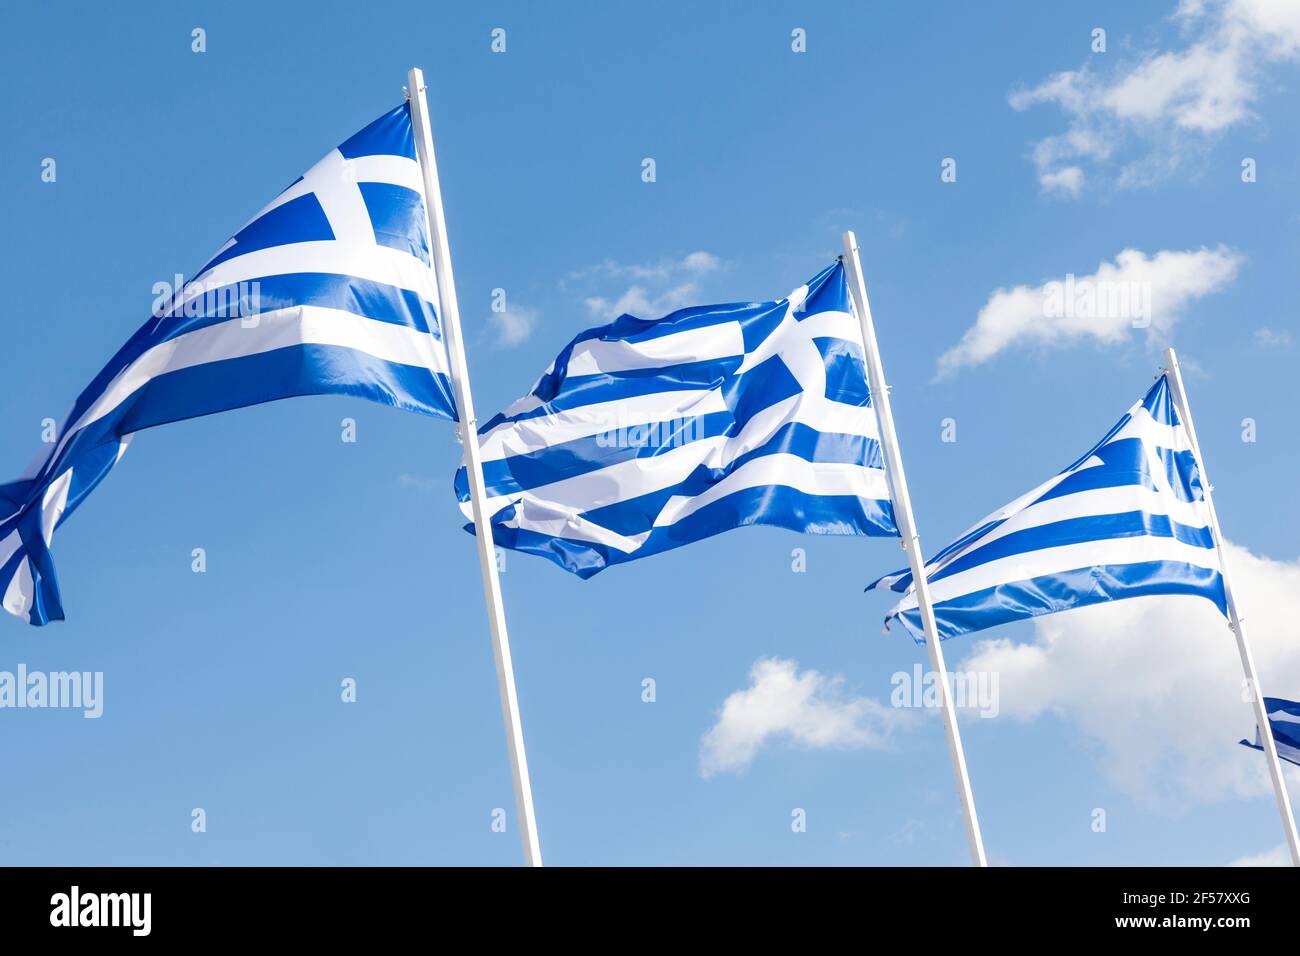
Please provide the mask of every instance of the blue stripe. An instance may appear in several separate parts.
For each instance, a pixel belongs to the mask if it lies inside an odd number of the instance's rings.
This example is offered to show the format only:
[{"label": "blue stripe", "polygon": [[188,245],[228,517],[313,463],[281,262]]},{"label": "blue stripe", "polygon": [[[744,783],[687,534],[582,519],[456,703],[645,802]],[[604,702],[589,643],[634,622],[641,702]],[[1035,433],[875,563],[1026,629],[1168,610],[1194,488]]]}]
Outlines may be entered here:
[{"label": "blue stripe", "polygon": [[[1277,735],[1275,730],[1275,743],[1277,746],[1279,759],[1300,766],[1300,742],[1290,745],[1296,749],[1289,753],[1283,750],[1284,745],[1276,739]],[[1243,738],[1239,743],[1256,751],[1265,752],[1265,748],[1261,745],[1253,743]]]},{"label": "blue stripe", "polygon": [[256,314],[302,305],[311,305],[345,311],[370,319],[403,326],[440,336],[435,308],[418,293],[396,286],[348,275],[314,272],[300,272],[259,277],[214,288],[186,304],[182,314],[175,315],[170,308],[159,321],[150,324],[149,347],[183,334],[216,324],[229,318]]},{"label": "blue stripe", "polygon": [[1141,404],[1156,422],[1168,426],[1178,426],[1182,423],[1179,418],[1166,375],[1161,375],[1144,397]]},{"label": "blue stripe", "polygon": [[871,406],[868,386],[864,352],[857,343],[837,338],[820,337],[813,340],[821,353],[826,364],[826,397],[830,400],[856,407],[866,408]]},{"label": "blue stripe", "polygon": [[483,472],[489,496],[511,495],[529,489],[576,477],[633,459],[654,457],[693,441],[725,435],[733,422],[728,412],[717,412],[664,424],[671,427],[666,436],[660,428],[659,441],[653,444],[630,444],[636,441],[636,434],[627,435],[621,430],[613,430],[553,445],[525,454],[483,461]]},{"label": "blue stripe", "polygon": [[[1073,608],[1128,598],[1159,594],[1197,595],[1209,599],[1225,614],[1226,608],[1222,578],[1218,571],[1178,562],[1154,561],[1080,568],[1007,583],[968,593],[934,605],[938,634],[944,640],[1001,624]],[[913,609],[899,613],[898,618],[918,643],[925,643],[919,612]]]},{"label": "blue stripe", "polygon": [[851,315],[855,312],[848,287],[846,274],[842,262],[838,260],[822,270],[807,283],[808,291],[803,303],[796,312],[796,319],[831,311],[843,312]]},{"label": "blue stripe", "polygon": [[1044,524],[1009,533],[956,559],[939,571],[926,576],[933,582],[1002,558],[1029,553],[1044,549],[1096,541],[1145,536],[1173,538],[1183,543],[1213,551],[1215,544],[1209,527],[1196,528],[1172,521],[1168,516],[1141,511],[1122,513],[1078,516]]},{"label": "blue stripe", "polygon": [[1082,468],[1062,480],[1037,499],[1035,503],[1061,498],[1080,492],[1126,486],[1141,486],[1153,491],[1159,490],[1150,472],[1143,442],[1135,437],[1112,441],[1097,449],[1089,456],[1101,459],[1101,464]]},{"label": "blue stripe", "polygon": [[371,219],[377,242],[402,251],[431,266],[427,227],[427,216],[422,198],[419,193],[399,185],[379,182],[360,182],[358,187]]},{"label": "blue stripe", "polygon": [[1271,717],[1276,713],[1283,713],[1300,718],[1300,701],[1294,701],[1282,698],[1265,696],[1263,700],[1266,712]]},{"label": "blue stripe", "polygon": [[103,443],[150,427],[281,399],[322,394],[352,395],[389,406],[445,418],[444,406],[452,400],[448,377],[425,368],[392,363],[346,347],[306,344],[194,366],[159,375],[134,392],[112,412],[76,433],[66,445],[52,471],[59,474],[71,463],[83,468],[82,456]]},{"label": "blue stripe", "polygon": [[[1151,474],[1143,443],[1138,438],[1109,440],[1131,417],[1126,414],[1102,442],[1076,461],[1074,468],[1095,457],[1102,462],[1071,474],[1025,507],[1087,491],[1126,486],[1140,486],[1152,491],[1161,491]],[[1137,530],[1144,511],[1125,514],[1078,516],[1077,522],[1097,524],[1099,533],[1094,538],[1078,537],[1080,541],[1147,533],[1178,539],[1201,547],[1212,548],[1214,544],[1208,528],[1199,529],[1179,524],[1171,529],[1167,516],[1150,515],[1149,531]],[[976,549],[929,577],[933,580],[1012,554],[1053,546],[1045,532],[1043,538],[1048,543],[1038,543],[1032,535],[1035,528],[1001,538],[994,549]],[[1166,449],[1157,449],[1178,499],[1184,502],[1202,499],[1198,467],[1190,452],[1173,453]],[[952,554],[968,548],[1003,524],[1005,519],[981,525],[945,547],[928,560],[927,566],[939,565]],[[890,589],[903,594],[912,586],[913,578],[910,572],[903,572]],[[1001,541],[1023,541],[1023,546],[1011,549]],[[867,586],[868,590],[879,584],[878,580]],[[1114,533],[1103,533],[1108,525]],[[1073,543],[1063,536],[1061,543]]]},{"label": "blue stripe", "polygon": [[268,248],[295,243],[333,240],[335,236],[323,209],[314,193],[307,193],[275,207],[250,223],[232,237],[233,244],[207,262],[199,272],[205,273],[225,261]]},{"label": "blue stripe", "polygon": [[727,377],[737,370],[744,357],[736,356],[657,368],[637,369],[608,374],[599,373],[568,378],[564,384],[564,391],[546,400],[543,404],[525,412],[509,415],[499,413],[478,429],[480,434],[486,434],[499,425],[531,420],[600,403],[629,400],[644,396],[680,390],[705,390],[719,388]]},{"label": "blue stripe", "polygon": [[[706,506],[673,525],[654,529],[644,544],[630,555],[612,547],[507,527],[497,522],[513,518],[513,506],[493,517],[493,540],[500,546],[544,557],[582,578],[588,578],[611,565],[660,553],[742,526],[763,525],[816,535],[897,535],[890,502],[844,496],[812,496],[787,486],[773,485],[740,490]],[[467,524],[465,529],[473,534],[474,524]]]},{"label": "blue stripe", "polygon": [[[597,471],[626,461],[654,457],[694,441],[734,434],[737,430],[728,412],[718,412],[672,423],[676,427],[656,444],[635,445],[624,443],[620,432],[608,432],[550,446],[525,454],[483,461],[483,471],[489,497],[511,495]],[[880,468],[884,463],[878,441],[860,436],[824,433],[796,421],[780,426],[767,441],[720,469],[698,469],[700,473],[666,489],[667,496],[697,494],[754,459],[773,454],[790,454],[809,461],[857,464]],[[622,526],[617,516],[606,509],[599,509],[599,524],[607,518],[615,522],[611,527]],[[598,511],[590,511],[586,516],[595,517]]]},{"label": "blue stripe", "polygon": [[347,139],[337,148],[344,158],[349,159],[372,155],[394,155],[416,160],[413,128],[410,116],[409,103],[404,103],[381,116]]},{"label": "blue stripe", "polygon": [[[1269,725],[1278,753],[1279,758],[1300,766],[1300,739],[1297,735],[1300,731],[1295,723],[1274,719],[1274,714],[1286,714],[1300,718],[1300,703],[1280,698],[1265,697],[1263,701],[1269,720]],[[1262,743],[1255,743],[1242,739],[1239,743],[1265,753],[1259,728],[1257,727],[1257,739]]]},{"label": "blue stripe", "polygon": [[705,493],[748,462],[770,454],[790,454],[808,461],[860,464],[871,454],[866,449],[876,443],[860,436],[848,436],[819,433],[799,423],[790,423],[779,430],[764,446],[753,450],[722,469],[710,469],[701,465],[680,482],[644,495],[626,499],[584,512],[582,517],[622,535],[630,536],[652,531],[656,517],[672,497],[695,497]]},{"label": "blue stripe", "polygon": [[[356,277],[324,273],[294,273],[249,280],[259,282],[260,312],[307,304],[347,311],[365,318],[415,329],[441,339],[435,308],[414,292]],[[82,392],[60,429],[75,422],[94,404],[120,372],[153,347],[182,335],[228,321],[228,316],[216,314],[222,310],[213,307],[194,317],[178,316],[151,319],[139,328]],[[454,403],[449,403],[441,417],[453,418]]]}]

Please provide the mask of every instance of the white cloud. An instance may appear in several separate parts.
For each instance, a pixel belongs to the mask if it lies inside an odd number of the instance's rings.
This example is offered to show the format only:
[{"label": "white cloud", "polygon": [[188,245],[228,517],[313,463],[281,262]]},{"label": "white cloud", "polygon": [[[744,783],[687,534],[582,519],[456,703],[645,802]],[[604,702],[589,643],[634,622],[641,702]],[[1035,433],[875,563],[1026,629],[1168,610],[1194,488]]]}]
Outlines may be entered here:
[{"label": "white cloud", "polygon": [[577,281],[587,283],[598,282],[605,284],[615,280],[630,283],[618,294],[599,293],[585,297],[584,302],[594,318],[604,321],[612,320],[625,313],[648,319],[656,318],[699,301],[698,279],[722,268],[722,259],[706,251],[695,251],[679,259],[666,259],[652,264],[625,264],[609,260],[571,274],[565,284]]},{"label": "white cloud", "polygon": [[433,490],[441,484],[443,484],[425,476],[414,475],[407,473],[403,473],[398,476],[398,483],[401,487],[413,489],[424,492]]},{"label": "white cloud", "polygon": [[1290,867],[1292,862],[1288,848],[1284,842],[1270,850],[1236,859],[1226,865],[1232,867]]},{"label": "white cloud", "polygon": [[1293,338],[1289,332],[1283,331],[1277,331],[1267,327],[1261,327],[1253,333],[1255,343],[1263,347],[1278,348],[1288,347],[1293,343]]},{"label": "white cloud", "polygon": [[1023,285],[995,291],[978,313],[975,324],[966,330],[960,342],[939,357],[938,376],[947,376],[962,367],[980,364],[1011,347],[1062,347],[1090,339],[1109,346],[1127,340],[1135,330],[1146,329],[1150,335],[1168,333],[1189,303],[1226,286],[1237,275],[1243,256],[1222,246],[1188,251],[1160,251],[1150,256],[1133,249],[1125,249],[1112,262],[1102,262],[1093,275],[1066,277],[1034,287]]},{"label": "white cloud", "polygon": [[682,261],[682,265],[688,272],[703,273],[715,271],[720,268],[721,262],[717,256],[705,251],[699,251],[688,254]]},{"label": "white cloud", "polygon": [[719,710],[717,723],[701,738],[700,771],[704,778],[723,771],[741,771],[748,767],[760,749],[771,740],[783,738],[807,749],[886,748],[894,728],[907,717],[875,699],[849,696],[844,692],[842,676],[827,677],[812,669],[799,673],[797,661],[787,659],[759,658],[750,671],[750,687],[730,693]]},{"label": "white cloud", "polygon": [[540,311],[511,305],[504,312],[490,312],[488,318],[488,324],[493,332],[493,337],[496,345],[507,348],[518,346],[530,338],[540,318]]},{"label": "white cloud", "polygon": [[[1027,721],[1049,714],[1071,723],[1096,745],[1103,773],[1119,788],[1145,804],[1176,806],[1233,798],[1272,795],[1263,755],[1236,743],[1255,734],[1253,710],[1243,699],[1243,676],[1235,641],[1225,621],[1212,604],[1202,598],[1165,596],[1129,599],[1036,618],[1034,643],[1018,645],[1007,639],[981,640],[961,666],[964,670],[996,670],[999,674],[1001,715]],[[1300,641],[1296,641],[1294,622],[1300,619],[1300,561],[1273,561],[1228,543],[1227,556],[1265,694],[1285,696],[1300,686]]]},{"label": "white cloud", "polygon": [[1057,192],[1064,193],[1072,197],[1077,196],[1082,190],[1084,175],[1083,171],[1080,167],[1071,165],[1047,172],[1040,176],[1040,183],[1045,192]]},{"label": "white cloud", "polygon": [[[1042,140],[1033,151],[1041,185],[1045,191],[1078,195],[1080,189],[1062,187],[1063,183],[1082,185],[1082,159],[1100,163],[1111,158],[1114,146],[1131,137],[1151,144],[1151,150],[1128,160],[1115,177],[1119,186],[1150,184],[1176,166],[1183,148],[1250,118],[1264,67],[1300,56],[1300,4],[1287,0],[1184,0],[1172,16],[1194,39],[1181,49],[1151,52],[1136,63],[1120,63],[1114,70],[1102,66],[1113,53],[1094,59],[1082,69],[1054,74],[1035,87],[1012,93],[1008,101],[1018,111],[1049,102],[1057,105],[1071,118],[1067,133]],[[1069,167],[1079,172],[1061,177]]]}]

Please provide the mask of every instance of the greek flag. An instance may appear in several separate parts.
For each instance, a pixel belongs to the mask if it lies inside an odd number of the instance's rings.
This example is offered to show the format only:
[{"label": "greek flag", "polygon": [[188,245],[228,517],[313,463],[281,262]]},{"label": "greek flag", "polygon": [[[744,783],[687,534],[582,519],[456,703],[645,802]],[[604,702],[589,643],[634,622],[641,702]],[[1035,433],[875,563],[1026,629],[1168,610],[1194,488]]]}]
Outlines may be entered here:
[{"label": "greek flag", "polygon": [[[837,262],[781,300],[686,308],[654,321],[623,315],[610,324],[585,331],[566,346],[528,395],[488,421],[479,432],[494,541],[505,547],[544,556],[586,579],[607,566],[667,550],[743,525],[766,524],[812,534],[897,536],[873,410],[868,396],[861,329],[850,302],[843,266]],[[454,482],[465,514],[471,514],[464,466]]]},{"label": "greek flag", "polygon": [[[1300,703],[1279,698],[1264,697],[1263,701],[1279,757],[1300,766]],[[1260,730],[1257,725],[1255,743],[1242,739],[1241,744],[1260,751],[1264,750]]]},{"label": "greek flag", "polygon": [[65,616],[49,548],[53,533],[121,458],[133,433],[153,426],[278,399],[311,394],[346,394],[436,417],[455,420],[454,403],[435,308],[437,289],[431,264],[423,185],[408,107],[404,104],[379,118],[322,159],[228,240],[190,282],[157,285],[153,314],[82,392],[46,447],[21,480],[0,486],[0,595],[4,609],[37,625]]},{"label": "greek flag", "polygon": [[[945,639],[1016,620],[1111,600],[1155,594],[1195,594],[1210,599],[1226,617],[1224,586],[1200,478],[1201,471],[1164,375],[1088,453],[1054,477],[981,521],[926,564],[939,637]],[[903,571],[881,578],[867,588],[888,588],[907,595],[887,614],[886,626],[896,617],[920,643],[924,638],[911,573]]]}]

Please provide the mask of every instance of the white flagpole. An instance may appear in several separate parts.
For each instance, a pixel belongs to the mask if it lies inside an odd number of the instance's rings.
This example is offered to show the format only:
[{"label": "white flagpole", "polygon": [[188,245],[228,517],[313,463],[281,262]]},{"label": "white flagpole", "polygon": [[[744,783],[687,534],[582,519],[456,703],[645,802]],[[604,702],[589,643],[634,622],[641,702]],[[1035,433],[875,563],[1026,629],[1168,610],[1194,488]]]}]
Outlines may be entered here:
[{"label": "white flagpole", "polygon": [[518,821],[527,866],[542,866],[542,861],[503,604],[493,539],[489,526],[480,451],[456,295],[422,71],[412,67],[407,78],[416,148],[428,201],[428,217],[440,302],[440,318],[448,352],[458,411],[460,433],[464,447],[478,550],[514,787]]},{"label": "white flagpole", "polygon": [[843,241],[850,288],[862,327],[871,400],[879,423],[887,475],[903,547],[908,554],[932,670],[938,677],[945,730],[973,864],[982,867],[988,866],[955,712],[949,679],[936,627],[924,563],[906,481],[886,382],[863,277],[854,232],[844,232]]},{"label": "white flagpole", "polygon": [[1221,567],[1230,627],[1235,636],[1244,674],[1248,683],[1260,736],[1268,761],[1274,790],[1293,865],[1300,866],[1300,843],[1277,750],[1252,654],[1235,599],[1223,546],[1223,538],[1212,497],[1212,486],[1206,473],[1205,458],[1200,450],[1175,350],[1168,347],[1165,357],[1174,399],[1185,426],[1200,469],[1200,478],[1213,532],[1218,559]]}]

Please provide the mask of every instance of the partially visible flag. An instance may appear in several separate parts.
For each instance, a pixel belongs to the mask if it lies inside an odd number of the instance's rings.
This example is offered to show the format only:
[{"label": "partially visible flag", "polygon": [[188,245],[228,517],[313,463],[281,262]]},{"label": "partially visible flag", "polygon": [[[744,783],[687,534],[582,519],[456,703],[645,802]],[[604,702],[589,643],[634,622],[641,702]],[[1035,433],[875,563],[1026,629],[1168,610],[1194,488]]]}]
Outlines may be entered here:
[{"label": "partially visible flag", "polygon": [[[782,300],[687,308],[653,321],[627,315],[577,336],[559,355],[529,394],[481,427],[480,441],[494,541],[501,546],[545,556],[584,579],[611,565],[674,548],[743,525],[766,524],[812,534],[897,536],[873,411],[868,394],[860,324],[853,313],[842,264],[836,262]],[[471,514],[464,466],[454,481],[465,514]]]},{"label": "partially visible flag", "polygon": [[[1278,698],[1264,697],[1263,701],[1279,757],[1300,766],[1300,702]],[[1241,740],[1241,744],[1261,751],[1265,750],[1258,725],[1254,744],[1245,739]]]},{"label": "partially visible flag", "polygon": [[49,445],[19,481],[0,486],[0,602],[8,612],[40,625],[64,616],[49,546],[53,534],[120,459],[133,433],[153,426],[278,399],[311,394],[347,394],[439,418],[456,419],[447,360],[436,315],[437,287],[430,259],[423,181],[415,150],[409,107],[405,104],[385,114],[332,151],[227,241],[191,281],[156,300],[154,313],[80,395]]},{"label": "partially visible flag", "polygon": [[[938,633],[945,639],[1016,620],[1112,600],[1155,594],[1190,594],[1208,598],[1226,615],[1224,586],[1198,463],[1172,397],[1164,374],[1095,447],[1058,475],[992,514],[936,554],[926,565]],[[886,616],[886,626],[897,617],[919,643],[924,639],[911,572],[900,571],[873,582],[867,589],[886,587],[906,595]]]}]

